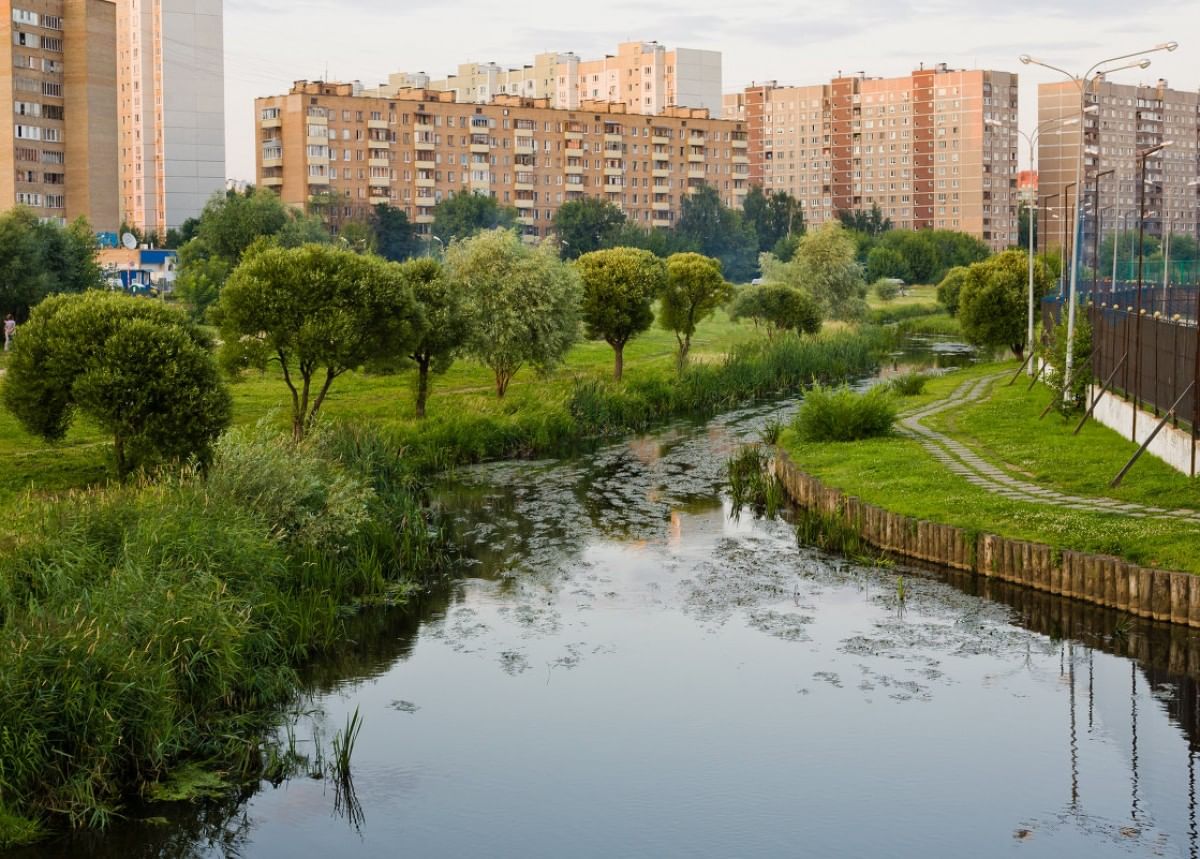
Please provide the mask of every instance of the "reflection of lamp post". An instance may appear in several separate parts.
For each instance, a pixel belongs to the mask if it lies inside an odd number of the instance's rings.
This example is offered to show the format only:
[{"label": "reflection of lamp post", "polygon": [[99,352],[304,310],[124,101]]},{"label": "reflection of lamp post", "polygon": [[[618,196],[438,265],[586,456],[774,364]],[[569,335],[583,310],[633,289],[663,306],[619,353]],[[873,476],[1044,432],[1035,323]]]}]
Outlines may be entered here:
[{"label": "reflection of lamp post", "polygon": [[[1129,59],[1140,54],[1164,50],[1173,52],[1178,46],[1178,42],[1171,41],[1159,44],[1145,51],[1138,51],[1106,59],[1094,64],[1079,78],[1067,71],[1024,54],[1018,57],[1023,64],[1036,64],[1064,74],[1078,87],[1080,98],[1079,114],[1083,116],[1085,109],[1085,100],[1090,82],[1096,78],[1089,78],[1095,71],[1097,78],[1121,70],[1135,67],[1144,69],[1150,65],[1150,60],[1144,58],[1137,61],[1098,71],[1102,65]],[[1072,264],[1069,297],[1067,343],[1065,351],[1065,365],[1063,373],[1063,397],[1069,396],[1074,359],[1073,349],[1076,309],[1077,267]],[[1080,150],[1076,160],[1076,184],[1082,181],[1084,138],[1084,128],[1080,130]],[[1077,217],[1076,230],[1079,226]]]}]

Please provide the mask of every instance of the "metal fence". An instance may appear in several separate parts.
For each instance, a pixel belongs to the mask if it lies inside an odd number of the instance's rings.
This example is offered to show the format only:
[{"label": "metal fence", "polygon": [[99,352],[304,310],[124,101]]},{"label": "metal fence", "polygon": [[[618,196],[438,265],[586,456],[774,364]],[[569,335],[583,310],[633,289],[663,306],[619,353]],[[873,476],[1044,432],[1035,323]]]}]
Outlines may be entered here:
[{"label": "metal fence", "polygon": [[[1109,284],[1102,281],[1095,290],[1085,288],[1079,292],[1081,303],[1105,306],[1113,306],[1135,312],[1140,308],[1151,318],[1157,314],[1167,319],[1171,319],[1177,316],[1184,322],[1193,322],[1197,316],[1200,285],[1173,285],[1166,288],[1146,285],[1140,290],[1141,296],[1139,305],[1139,292],[1136,283],[1118,282],[1115,289]],[[1060,303],[1063,299],[1059,294],[1046,299],[1051,302]]]}]

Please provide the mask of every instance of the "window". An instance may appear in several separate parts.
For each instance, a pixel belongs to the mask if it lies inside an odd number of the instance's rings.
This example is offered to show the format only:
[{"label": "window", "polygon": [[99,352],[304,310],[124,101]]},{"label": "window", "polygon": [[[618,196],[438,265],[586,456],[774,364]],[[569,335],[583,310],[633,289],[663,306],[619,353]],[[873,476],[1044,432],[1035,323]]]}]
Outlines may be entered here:
[{"label": "window", "polygon": [[13,36],[13,40],[15,45],[33,48],[37,48],[41,47],[41,39],[38,35],[19,31],[14,31]]},{"label": "window", "polygon": [[26,24],[36,26],[39,24],[39,17],[38,13],[13,7],[12,16],[13,21],[20,24]]},{"label": "window", "polygon": [[41,127],[22,125],[19,124],[15,126],[15,137],[19,139],[36,140],[42,140],[42,131]]}]

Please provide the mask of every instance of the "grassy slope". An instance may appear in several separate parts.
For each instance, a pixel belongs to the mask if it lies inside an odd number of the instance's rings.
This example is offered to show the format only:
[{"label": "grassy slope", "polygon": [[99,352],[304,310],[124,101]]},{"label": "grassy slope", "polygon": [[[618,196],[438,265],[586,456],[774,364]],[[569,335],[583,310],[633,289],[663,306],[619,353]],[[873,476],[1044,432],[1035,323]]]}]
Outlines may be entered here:
[{"label": "grassy slope", "polygon": [[[109,449],[106,437],[94,426],[78,420],[62,443],[51,445],[27,434],[7,411],[0,408],[0,508],[23,490],[58,491],[102,482],[107,478]],[[611,374],[613,355],[611,348],[601,341],[583,341],[572,350],[565,365],[544,380],[528,369],[517,374],[504,401],[496,400],[491,372],[473,361],[458,361],[446,375],[435,377],[429,407],[431,420],[465,411],[480,414],[512,413],[527,403],[565,397],[575,376],[590,375],[607,378]],[[388,425],[413,424],[414,372],[408,371],[391,376],[351,373],[335,382],[322,412],[329,418],[367,418]],[[251,423],[271,413],[284,428],[290,411],[290,396],[277,372],[262,376],[251,374],[233,387],[235,424]],[[675,336],[656,327],[630,342],[625,351],[625,377],[668,372],[674,365]],[[712,360],[726,353],[732,345],[755,337],[753,325],[733,323],[720,311],[700,326],[692,345],[693,361]]]},{"label": "grassy slope", "polygon": [[[950,473],[913,440],[898,436],[853,443],[816,445],[801,443],[790,430],[781,441],[800,466],[831,485],[892,511],[961,527],[1049,543],[1062,548],[1109,553],[1145,564],[1200,573],[1199,530],[1196,525],[1055,508],[997,497]],[[1070,436],[1073,427],[1056,418],[1036,419],[1050,395],[1044,387],[1027,394],[1021,384],[997,390],[994,400],[944,414],[928,422],[971,445],[991,460],[1048,487],[1163,506],[1200,507],[1200,482],[1182,476],[1152,458],[1140,462],[1121,489],[1109,490],[1106,484],[1136,448],[1113,432],[1092,423],[1078,439]],[[1017,368],[1015,363],[974,367],[932,381],[921,396],[905,400],[906,411],[944,396],[968,378]]]}]

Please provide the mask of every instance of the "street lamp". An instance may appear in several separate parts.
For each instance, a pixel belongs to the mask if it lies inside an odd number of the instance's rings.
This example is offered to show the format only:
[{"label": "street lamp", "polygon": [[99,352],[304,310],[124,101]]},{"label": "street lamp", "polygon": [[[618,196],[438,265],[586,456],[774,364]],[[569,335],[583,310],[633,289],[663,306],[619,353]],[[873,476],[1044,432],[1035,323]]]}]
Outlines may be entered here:
[{"label": "street lamp", "polygon": [[[1067,256],[1069,247],[1067,233],[1069,228],[1073,223],[1074,212],[1071,208],[1071,189],[1076,187],[1077,183],[1073,182],[1067,184],[1064,188],[1064,198],[1063,209],[1064,215],[1061,248],[1060,284],[1059,291],[1060,297],[1064,294],[1069,272],[1070,263],[1074,260],[1068,261]],[[1078,193],[1075,199],[1078,203]]]},{"label": "street lamp", "polygon": [[[1178,42],[1171,41],[1157,44],[1151,48],[1105,59],[1093,65],[1079,78],[1064,69],[1036,59],[1027,54],[1022,54],[1019,58],[1023,65],[1035,64],[1063,74],[1078,87],[1080,98],[1079,112],[1082,117],[1086,108],[1085,102],[1091,75],[1096,72],[1098,76],[1111,74],[1124,69],[1135,68],[1146,69],[1150,64],[1150,60],[1144,57],[1136,61],[1105,69],[1099,67],[1129,59],[1141,54],[1163,51],[1173,52],[1178,46]],[[1074,361],[1073,349],[1076,313],[1077,267],[1072,264],[1069,297],[1067,342],[1065,353],[1065,365],[1063,375],[1063,391],[1066,398],[1071,388],[1071,378]],[[1080,141],[1080,152],[1076,160],[1076,183],[1082,182],[1082,167],[1084,143],[1084,134],[1081,128]],[[1079,221],[1077,217],[1075,228],[1079,229]],[[1074,248],[1078,251],[1078,240]],[[1080,204],[1076,199],[1076,208]]]},{"label": "street lamp", "polygon": [[1147,158],[1171,145],[1174,141],[1165,141],[1138,152],[1140,184],[1138,230],[1138,255],[1137,278],[1138,282],[1135,318],[1135,343],[1133,355],[1135,364],[1134,377],[1134,400],[1132,437],[1136,439],[1137,411],[1140,407],[1140,354],[1142,302],[1143,294],[1144,226],[1147,214],[1145,204],[1146,192],[1145,167]]},{"label": "street lamp", "polygon": [[1097,173],[1093,178],[1093,202],[1095,218],[1095,229],[1093,239],[1093,270],[1092,291],[1093,295],[1097,290],[1099,263],[1099,248],[1101,224],[1101,212],[1105,210],[1100,208],[1100,179],[1105,176],[1115,174],[1114,168]]}]

